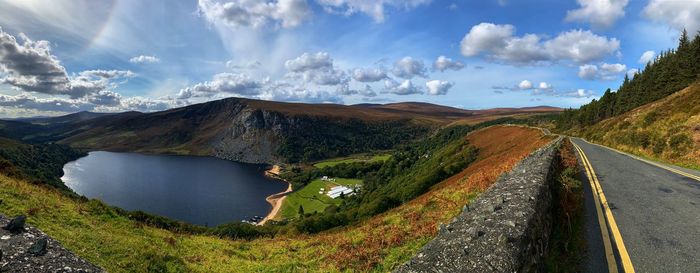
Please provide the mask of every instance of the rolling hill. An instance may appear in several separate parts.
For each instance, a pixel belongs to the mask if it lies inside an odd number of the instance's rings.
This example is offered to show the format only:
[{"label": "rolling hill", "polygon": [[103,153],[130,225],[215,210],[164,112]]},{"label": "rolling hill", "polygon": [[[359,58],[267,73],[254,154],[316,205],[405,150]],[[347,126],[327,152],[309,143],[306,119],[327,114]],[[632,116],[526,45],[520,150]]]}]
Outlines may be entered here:
[{"label": "rolling hill", "polygon": [[474,123],[519,114],[536,114],[556,112],[561,109],[548,107],[495,109],[489,110],[467,110],[425,103],[410,102],[406,103],[352,105],[288,103],[237,98],[230,98],[152,113],[128,112],[115,114],[77,113],[61,117],[28,119],[24,121],[0,121],[0,136],[36,143],[51,142],[66,144],[78,149],[217,156],[221,158],[251,163],[306,162],[380,149],[389,149],[401,143],[422,137],[445,125],[462,121]]}]

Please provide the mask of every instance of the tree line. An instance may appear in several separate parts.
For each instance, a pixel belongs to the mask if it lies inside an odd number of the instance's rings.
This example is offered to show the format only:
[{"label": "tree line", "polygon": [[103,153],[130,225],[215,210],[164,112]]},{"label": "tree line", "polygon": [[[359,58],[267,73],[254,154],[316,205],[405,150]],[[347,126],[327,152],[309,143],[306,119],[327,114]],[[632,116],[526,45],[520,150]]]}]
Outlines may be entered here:
[{"label": "tree line", "polygon": [[653,60],[646,64],[645,68],[631,77],[627,74],[622,84],[616,92],[608,88],[599,100],[595,99],[577,109],[568,109],[557,120],[557,129],[564,130],[592,125],[604,119],[623,114],[639,106],[661,99],[685,88],[697,80],[700,73],[700,31],[691,41],[685,29],[679,39],[679,44],[677,48],[662,52]]}]

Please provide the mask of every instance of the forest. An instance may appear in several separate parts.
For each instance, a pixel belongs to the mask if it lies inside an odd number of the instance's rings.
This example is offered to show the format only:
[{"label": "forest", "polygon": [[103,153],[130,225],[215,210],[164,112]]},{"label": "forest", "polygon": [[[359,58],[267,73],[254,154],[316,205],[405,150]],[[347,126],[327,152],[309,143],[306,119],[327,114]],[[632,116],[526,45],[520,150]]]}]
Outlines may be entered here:
[{"label": "forest", "polygon": [[679,91],[695,82],[700,74],[700,33],[696,34],[694,38],[690,39],[688,33],[684,30],[680,36],[678,48],[660,53],[658,57],[646,64],[645,68],[637,73],[633,77],[625,76],[624,81],[617,91],[607,89],[601,98],[584,105],[577,109],[567,109],[556,121],[557,130],[564,131],[574,128],[589,126],[607,118],[620,115],[640,106],[660,99]]}]

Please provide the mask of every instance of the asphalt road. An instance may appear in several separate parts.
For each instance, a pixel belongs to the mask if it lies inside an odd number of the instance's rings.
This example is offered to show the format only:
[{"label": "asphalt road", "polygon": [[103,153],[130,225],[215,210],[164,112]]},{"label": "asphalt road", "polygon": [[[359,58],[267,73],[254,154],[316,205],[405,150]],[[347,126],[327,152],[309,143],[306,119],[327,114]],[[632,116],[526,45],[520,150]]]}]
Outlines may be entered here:
[{"label": "asphalt road", "polygon": [[[615,224],[611,224],[608,216],[606,223],[619,272],[625,272],[622,260],[622,252],[626,252],[636,272],[688,272],[695,273],[700,272],[700,181],[673,172],[651,164],[572,137],[572,141],[582,149],[596,175]],[[608,272],[608,264],[602,241],[604,240],[598,221],[593,193],[587,177],[583,174],[586,199],[586,235],[589,251],[585,272]],[[614,230],[619,230],[620,241],[627,251],[622,251],[615,239]],[[674,169],[683,171],[698,176],[698,172],[675,167]]]}]

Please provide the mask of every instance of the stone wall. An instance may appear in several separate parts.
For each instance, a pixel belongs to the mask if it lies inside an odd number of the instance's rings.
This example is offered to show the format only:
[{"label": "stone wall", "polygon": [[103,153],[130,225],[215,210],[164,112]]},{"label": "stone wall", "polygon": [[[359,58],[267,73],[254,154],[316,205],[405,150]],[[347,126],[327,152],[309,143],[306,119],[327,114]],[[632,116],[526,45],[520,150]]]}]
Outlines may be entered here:
[{"label": "stone wall", "polygon": [[562,141],[561,137],[555,141],[531,154],[508,173],[504,175],[488,190],[482,194],[471,204],[464,207],[462,212],[448,224],[440,226],[440,231],[437,237],[427,244],[410,261],[396,269],[395,272],[536,272],[541,270],[542,260],[547,249],[552,222],[552,191],[550,183],[558,147]]}]

